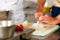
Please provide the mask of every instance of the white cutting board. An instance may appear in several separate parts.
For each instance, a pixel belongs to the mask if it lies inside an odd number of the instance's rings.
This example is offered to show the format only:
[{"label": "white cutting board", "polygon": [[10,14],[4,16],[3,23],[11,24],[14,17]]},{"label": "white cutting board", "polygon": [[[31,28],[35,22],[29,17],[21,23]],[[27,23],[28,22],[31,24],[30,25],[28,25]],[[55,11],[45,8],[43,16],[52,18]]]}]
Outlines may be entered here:
[{"label": "white cutting board", "polygon": [[56,26],[48,30],[44,31],[34,31],[32,34],[32,35],[37,36],[45,36],[50,34],[57,30],[59,27],[57,24]]}]

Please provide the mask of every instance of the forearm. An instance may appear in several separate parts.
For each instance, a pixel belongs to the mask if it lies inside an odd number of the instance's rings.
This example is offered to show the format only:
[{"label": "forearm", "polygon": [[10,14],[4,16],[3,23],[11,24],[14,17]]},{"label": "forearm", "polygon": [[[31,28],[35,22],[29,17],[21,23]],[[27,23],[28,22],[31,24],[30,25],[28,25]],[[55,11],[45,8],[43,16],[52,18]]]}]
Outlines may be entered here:
[{"label": "forearm", "polygon": [[55,19],[56,20],[52,23],[59,24],[60,22],[60,13]]},{"label": "forearm", "polygon": [[38,7],[37,11],[42,11],[43,12],[44,5],[46,0],[38,0]]},{"label": "forearm", "polygon": [[56,17],[57,21],[56,19],[57,23],[60,23],[60,14]]},{"label": "forearm", "polygon": [[54,24],[59,24],[60,22],[60,20],[56,19],[53,23]]}]

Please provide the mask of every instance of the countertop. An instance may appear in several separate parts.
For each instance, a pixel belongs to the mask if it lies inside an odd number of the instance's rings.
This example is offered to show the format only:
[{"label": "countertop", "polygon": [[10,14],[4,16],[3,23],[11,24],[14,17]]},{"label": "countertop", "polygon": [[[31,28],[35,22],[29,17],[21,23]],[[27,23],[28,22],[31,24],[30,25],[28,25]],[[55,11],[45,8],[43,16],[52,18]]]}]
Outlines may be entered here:
[{"label": "countertop", "polygon": [[27,28],[29,29],[25,28],[24,27],[24,31],[20,32],[19,30],[19,32],[15,32],[13,36],[13,37],[6,39],[0,39],[1,40],[20,40],[20,36],[22,35],[26,35],[31,33],[35,30],[33,29]]}]

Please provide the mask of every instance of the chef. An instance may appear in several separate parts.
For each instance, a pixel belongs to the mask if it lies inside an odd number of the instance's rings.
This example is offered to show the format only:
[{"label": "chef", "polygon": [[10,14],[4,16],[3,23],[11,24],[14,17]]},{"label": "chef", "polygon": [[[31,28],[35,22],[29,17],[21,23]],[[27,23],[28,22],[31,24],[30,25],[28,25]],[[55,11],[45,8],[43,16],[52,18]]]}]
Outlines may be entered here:
[{"label": "chef", "polygon": [[14,20],[16,24],[19,24],[23,22],[24,20],[25,14],[24,16],[23,7],[23,0],[0,0],[0,11],[9,11],[9,16],[8,17],[12,19],[10,20]]},{"label": "chef", "polygon": [[[41,1],[43,0],[38,0],[38,8],[35,14],[35,19],[40,21],[41,23],[45,23],[55,25],[57,24],[60,25],[60,0],[54,0],[53,4],[51,8],[52,10],[50,15],[48,15],[46,14],[45,16],[43,10],[45,2],[47,1],[45,0]],[[59,28],[58,33],[60,33],[60,29]]]},{"label": "chef", "polygon": [[[42,1],[42,0],[38,0],[38,8],[35,14],[35,18],[36,18],[36,20],[39,20],[40,18],[43,18],[40,21],[44,23],[48,23],[48,24],[59,24],[60,23],[60,13],[59,13],[60,12],[60,9],[58,10],[59,12],[57,12],[57,9],[55,10],[55,9],[53,9],[54,5],[57,6],[57,3],[52,6],[52,10],[53,12],[57,13],[55,14],[51,12],[51,15],[46,15],[44,17],[43,8],[44,8],[44,4],[45,4],[46,0],[44,0]],[[59,6],[60,6],[60,5]],[[59,8],[59,7],[58,7]],[[54,10],[54,11],[53,11]]]}]

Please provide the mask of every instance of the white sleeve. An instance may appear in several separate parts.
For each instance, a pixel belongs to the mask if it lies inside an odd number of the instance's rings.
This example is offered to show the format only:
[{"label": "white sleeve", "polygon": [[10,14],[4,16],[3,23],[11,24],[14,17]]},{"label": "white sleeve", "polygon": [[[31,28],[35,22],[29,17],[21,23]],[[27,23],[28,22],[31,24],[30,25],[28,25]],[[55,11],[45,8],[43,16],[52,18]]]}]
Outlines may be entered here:
[{"label": "white sleeve", "polygon": [[24,22],[25,18],[24,12],[23,9],[23,1],[25,0],[19,0],[18,5],[17,3],[16,9],[12,11],[12,16],[10,16],[12,20],[16,21],[15,22],[15,24],[19,24]]},{"label": "white sleeve", "polygon": [[5,11],[12,10],[17,6],[15,4],[19,2],[16,0],[0,0],[0,11]]}]

